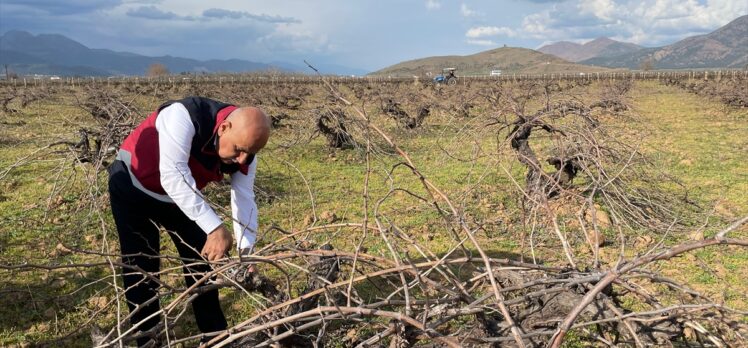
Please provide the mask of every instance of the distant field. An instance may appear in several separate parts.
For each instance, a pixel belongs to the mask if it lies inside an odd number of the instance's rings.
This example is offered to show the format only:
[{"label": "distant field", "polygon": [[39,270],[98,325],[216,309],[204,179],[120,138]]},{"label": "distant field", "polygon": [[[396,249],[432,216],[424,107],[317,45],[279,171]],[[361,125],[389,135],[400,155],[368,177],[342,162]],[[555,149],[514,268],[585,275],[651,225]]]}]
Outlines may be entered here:
[{"label": "distant field", "polygon": [[[237,84],[167,83],[163,84],[0,86],[0,345],[90,346],[92,324],[109,333],[126,313],[118,271],[118,242],[108,205],[106,168],[121,140],[134,125],[164,101],[196,94],[242,105],[259,105],[273,118],[275,128],[268,147],[260,152],[256,188],[260,220],[258,251],[263,273],[286,295],[281,300],[228,286],[221,290],[224,311],[239,333],[266,323],[268,330],[250,336],[253,345],[305,324],[328,346],[354,346],[366,341],[480,345],[514,340],[500,306],[502,302],[529,337],[525,343],[538,347],[548,341],[563,318],[620,261],[682,244],[704,242],[748,212],[748,109],[744,80],[686,81],[680,86],[659,81],[480,81],[444,86],[410,82],[386,83],[342,83],[331,86],[354,106],[345,106],[321,83]],[[585,309],[566,335],[565,346],[585,346],[613,341],[625,344],[721,340],[728,345],[745,345],[748,305],[748,243],[707,246],[665,260],[639,265],[594,299],[598,314]],[[168,336],[178,344],[195,345],[195,341],[178,341],[199,333],[181,292],[184,288],[174,246],[163,233],[163,283],[162,307],[173,305]],[[279,320],[304,311],[289,305],[264,313],[265,309],[315,290],[314,272],[335,256],[340,277],[324,279],[329,287],[305,309],[331,307],[324,324],[309,324],[322,313],[284,323]],[[210,185],[205,194],[221,214],[230,213],[228,184]],[[736,240],[748,241],[747,225],[729,233]],[[497,284],[492,284],[484,263],[490,257]],[[644,335],[645,327],[663,330],[671,336]],[[556,313],[538,315],[535,306],[556,308]],[[414,317],[414,323],[390,316],[389,312]],[[319,251],[328,242],[340,255]],[[478,299],[485,295],[482,304],[471,306],[466,298]],[[292,334],[306,343],[315,338]],[[500,286],[502,301],[492,294]],[[675,309],[652,314],[669,305]],[[572,297],[547,298],[557,293]],[[114,329],[109,342],[119,335]]]}]

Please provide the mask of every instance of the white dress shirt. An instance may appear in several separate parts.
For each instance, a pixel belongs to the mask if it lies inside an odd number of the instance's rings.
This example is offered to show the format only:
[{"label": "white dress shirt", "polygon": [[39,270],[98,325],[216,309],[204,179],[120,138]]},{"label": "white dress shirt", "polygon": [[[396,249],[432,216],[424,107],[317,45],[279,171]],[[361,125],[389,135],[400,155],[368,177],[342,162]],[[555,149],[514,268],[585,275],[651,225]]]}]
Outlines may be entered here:
[{"label": "white dress shirt", "polygon": [[[175,103],[160,111],[155,123],[159,136],[159,161],[160,181],[164,190],[177,206],[207,234],[219,227],[223,223],[220,218],[205,200],[202,194],[196,187],[196,183],[188,166],[192,141],[195,134],[195,129],[187,110],[181,103]],[[231,175],[231,206],[233,221],[233,227],[238,249],[252,248],[255,244],[258,225],[257,218],[257,209],[253,187],[258,159],[256,155],[245,176],[240,170]]]}]

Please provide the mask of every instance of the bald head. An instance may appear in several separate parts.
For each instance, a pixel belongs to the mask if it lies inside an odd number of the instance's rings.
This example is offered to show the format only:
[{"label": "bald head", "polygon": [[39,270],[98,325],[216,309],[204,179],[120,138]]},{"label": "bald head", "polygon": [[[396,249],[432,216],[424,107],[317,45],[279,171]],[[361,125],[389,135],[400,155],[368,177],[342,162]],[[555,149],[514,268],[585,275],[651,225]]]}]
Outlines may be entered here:
[{"label": "bald head", "polygon": [[254,107],[242,107],[235,110],[225,120],[231,122],[236,129],[243,133],[246,139],[251,141],[255,146],[259,145],[258,150],[265,146],[270,134],[271,125],[269,118],[261,109]]},{"label": "bald head", "polygon": [[224,163],[244,163],[249,155],[257,154],[266,144],[270,135],[270,121],[266,114],[260,109],[255,107],[242,107],[234,110],[229,115],[219,126],[218,131],[219,140],[218,149],[218,153]]}]

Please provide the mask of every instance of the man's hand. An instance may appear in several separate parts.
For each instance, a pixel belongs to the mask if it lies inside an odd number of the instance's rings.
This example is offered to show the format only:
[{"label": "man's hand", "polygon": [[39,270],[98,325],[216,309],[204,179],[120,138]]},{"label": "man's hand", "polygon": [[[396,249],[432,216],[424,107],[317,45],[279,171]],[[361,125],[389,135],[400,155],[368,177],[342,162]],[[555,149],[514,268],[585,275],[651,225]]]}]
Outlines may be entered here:
[{"label": "man's hand", "polygon": [[208,234],[206,242],[200,254],[209,261],[214,261],[222,258],[226,256],[233,243],[233,238],[230,232],[222,225]]}]

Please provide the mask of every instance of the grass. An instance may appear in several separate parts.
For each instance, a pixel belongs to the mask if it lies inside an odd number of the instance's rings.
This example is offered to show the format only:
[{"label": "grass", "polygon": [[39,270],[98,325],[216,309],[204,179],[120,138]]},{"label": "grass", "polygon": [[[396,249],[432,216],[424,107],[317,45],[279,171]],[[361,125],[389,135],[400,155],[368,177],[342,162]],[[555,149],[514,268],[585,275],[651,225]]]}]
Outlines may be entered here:
[{"label": "grass", "polygon": [[[714,219],[733,220],[748,214],[748,165],[745,156],[748,144],[748,110],[727,107],[717,101],[705,99],[676,88],[664,87],[655,83],[638,83],[639,87],[633,95],[637,111],[642,117],[641,129],[649,129],[650,135],[642,147],[656,152],[658,163],[680,180],[689,190],[689,196],[701,204],[703,211],[713,211]],[[744,275],[748,270],[748,251],[736,247],[708,248],[662,264],[664,273],[678,280],[688,282],[694,289],[736,308],[748,309]],[[744,228],[732,234],[732,237],[748,238],[748,229]],[[690,236],[676,236],[670,243],[687,241]],[[711,226],[703,233],[707,237],[713,236],[717,229]]]},{"label": "grass", "polygon": [[[612,121],[641,140],[641,148],[652,156],[661,169],[683,182],[691,198],[705,211],[715,211],[704,235],[710,236],[725,222],[748,213],[748,162],[744,159],[748,144],[748,110],[735,110],[713,101],[652,82],[638,82],[630,97],[639,117],[637,122]],[[34,263],[55,264],[101,261],[100,257],[59,251],[58,242],[91,250],[116,251],[116,234],[106,205],[95,212],[80,207],[90,199],[84,179],[88,167],[67,162],[63,153],[38,159],[13,169],[0,183],[0,261],[4,264]],[[378,115],[376,108],[368,105],[366,111],[412,156],[418,168],[470,216],[485,223],[484,230],[477,233],[491,255],[529,258],[517,235],[522,231],[521,217],[505,213],[518,211],[516,186],[497,164],[505,164],[515,181],[523,182],[524,169],[515,163],[496,159],[496,131],[482,130],[471,138],[460,132],[465,121],[437,111],[420,131],[404,131],[392,121]],[[363,150],[330,150],[321,137],[287,147],[288,141],[309,125],[309,109],[295,112],[295,128],[278,130],[267,148],[259,155],[258,194],[261,230],[274,225],[289,230],[300,230],[316,216],[331,212],[344,221],[360,221],[363,217],[363,184],[366,172]],[[83,325],[101,306],[88,300],[104,287],[95,281],[112,275],[105,266],[92,271],[83,270],[14,272],[0,270],[0,346],[54,340]],[[400,188],[377,210],[406,233],[424,243],[436,253],[446,252],[454,241],[442,229],[439,215],[427,203],[406,193],[404,190],[428,199],[417,178],[403,165],[393,169],[402,159],[382,153],[371,162],[369,215],[374,214],[376,203],[394,187]],[[35,102],[18,114],[3,115],[0,142],[0,168],[7,168],[42,146],[60,139],[74,139],[78,128],[93,123],[83,110],[71,106],[70,96],[61,95],[61,100]],[[689,283],[697,290],[738,309],[748,310],[747,286],[742,275],[748,273],[748,250],[730,247],[705,249],[656,266],[666,275]],[[238,293],[228,290],[222,292],[224,310],[234,323],[255,312],[255,303]],[[318,242],[331,241],[339,249],[349,249],[359,241],[361,230],[341,229],[312,235]],[[538,239],[545,262],[562,260],[555,238],[549,234]],[[207,195],[225,208],[229,199],[224,186],[212,185]],[[369,253],[386,257],[389,252],[377,236],[369,236]],[[111,306],[95,319],[102,327],[112,327],[115,316]],[[88,346],[86,329],[67,340],[67,345]],[[602,248],[603,260],[615,261],[617,246]],[[154,108],[159,101],[145,96],[139,101],[145,111]],[[196,332],[189,314],[179,330],[186,334]],[[263,233],[260,246],[280,236],[278,232]],[[689,235],[673,235],[665,242],[673,244],[690,239]],[[635,255],[651,245],[628,248],[627,255]],[[575,333],[565,344],[570,347],[582,344]],[[577,254],[587,253],[583,244],[576,240]],[[320,103],[324,96],[317,92],[309,103]],[[736,237],[748,238],[747,229],[737,231]],[[171,243],[162,243],[170,254],[176,254]],[[98,174],[102,185],[107,181],[104,173]],[[615,232],[607,231],[609,240],[615,240]]]},{"label": "grass", "polygon": [[711,201],[724,201],[720,212],[729,218],[748,214],[748,196],[744,194],[748,189],[748,163],[745,159],[745,152],[748,148],[748,140],[744,135],[748,133],[748,111],[732,109],[716,101],[710,101],[675,88],[655,86],[644,84],[637,101],[637,108],[644,118],[646,126],[655,126],[654,133],[645,144],[645,148],[662,150],[661,163],[668,168],[672,174],[683,180],[687,187],[693,188],[700,197]]}]

